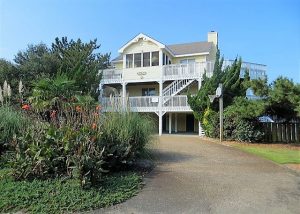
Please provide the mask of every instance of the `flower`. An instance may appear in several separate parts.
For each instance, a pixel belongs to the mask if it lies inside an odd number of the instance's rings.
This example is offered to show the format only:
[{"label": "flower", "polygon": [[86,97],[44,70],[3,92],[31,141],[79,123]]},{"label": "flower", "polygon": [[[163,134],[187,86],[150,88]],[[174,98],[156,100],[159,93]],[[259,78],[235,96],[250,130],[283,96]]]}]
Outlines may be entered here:
[{"label": "flower", "polygon": [[77,112],[81,112],[81,110],[82,110],[80,106],[76,106],[76,108],[75,108]]},{"label": "flower", "polygon": [[30,110],[30,105],[26,104],[25,103],[22,107],[23,110]]},{"label": "flower", "polygon": [[101,106],[99,105],[97,105],[96,108],[97,111],[100,111],[101,110]]},{"label": "flower", "polygon": [[97,118],[99,115],[99,113],[95,112],[93,115]]},{"label": "flower", "polygon": [[52,119],[56,117],[56,111],[54,110],[52,111],[51,112],[50,116]]},{"label": "flower", "polygon": [[96,130],[95,129],[97,128],[97,124],[95,123],[92,124],[92,129]]},{"label": "flower", "polygon": [[0,85],[0,101],[3,106],[4,97],[3,99],[2,89]]}]

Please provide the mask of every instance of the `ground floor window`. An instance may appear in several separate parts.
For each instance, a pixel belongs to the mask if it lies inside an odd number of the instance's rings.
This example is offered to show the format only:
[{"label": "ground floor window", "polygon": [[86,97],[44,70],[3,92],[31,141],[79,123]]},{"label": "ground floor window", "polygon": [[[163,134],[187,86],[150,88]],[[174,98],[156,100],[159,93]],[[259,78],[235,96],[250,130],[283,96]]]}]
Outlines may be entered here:
[{"label": "ground floor window", "polygon": [[143,88],[142,91],[142,96],[155,96],[156,95],[155,88]]}]

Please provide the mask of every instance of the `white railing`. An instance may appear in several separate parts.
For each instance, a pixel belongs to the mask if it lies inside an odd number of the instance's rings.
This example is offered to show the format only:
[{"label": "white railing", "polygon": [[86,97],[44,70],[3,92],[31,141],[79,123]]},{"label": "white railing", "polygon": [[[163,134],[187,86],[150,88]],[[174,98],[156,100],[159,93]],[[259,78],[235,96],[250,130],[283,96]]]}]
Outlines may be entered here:
[{"label": "white railing", "polygon": [[177,94],[177,92],[178,92],[190,84],[193,80],[187,79],[183,79],[185,80],[176,80],[174,81],[165,88],[163,90],[163,96],[171,96]]},{"label": "white railing", "polygon": [[[266,65],[254,63],[244,62],[242,62],[241,69],[241,71],[240,76],[243,77],[245,73],[246,70],[248,70],[251,79],[266,78]],[[232,65],[234,61],[235,60],[224,60],[222,69],[224,69],[227,67]]]},{"label": "white railing", "polygon": [[127,106],[129,106],[132,111],[136,111],[138,112],[140,111],[142,112],[155,111],[153,112],[158,111],[158,110],[160,99],[158,96],[141,96],[137,97],[129,97],[127,102]]},{"label": "white railing", "polygon": [[[146,96],[132,97],[128,97],[124,99],[121,97],[104,97],[100,99],[101,106],[104,112],[114,111],[118,111],[124,109],[123,101],[125,103],[125,107],[129,107],[131,111],[136,112],[157,112],[161,109],[163,111],[192,111],[187,101],[188,99],[186,95],[179,95],[177,96],[163,96],[162,99],[158,96]],[[161,100],[165,101],[161,106],[160,104]]]},{"label": "white railing", "polygon": [[186,95],[179,95],[177,96],[165,96],[164,95],[163,100],[166,100],[165,101],[163,105],[163,110],[166,111],[191,111],[191,109],[188,103],[188,99]]},{"label": "white railing", "polygon": [[180,64],[172,64],[163,66],[163,76],[162,76],[164,80],[184,79],[193,78],[201,78],[205,71],[206,71],[207,75],[211,77],[213,70],[214,62],[194,62],[196,63]]},{"label": "white railing", "polygon": [[102,71],[102,77],[103,83],[118,83],[122,82],[122,70],[120,69],[106,69]]},{"label": "white railing", "polygon": [[117,111],[123,108],[123,98],[121,97],[101,97],[103,98],[99,98],[101,99],[99,100],[102,107],[102,110],[106,112],[109,111]]}]

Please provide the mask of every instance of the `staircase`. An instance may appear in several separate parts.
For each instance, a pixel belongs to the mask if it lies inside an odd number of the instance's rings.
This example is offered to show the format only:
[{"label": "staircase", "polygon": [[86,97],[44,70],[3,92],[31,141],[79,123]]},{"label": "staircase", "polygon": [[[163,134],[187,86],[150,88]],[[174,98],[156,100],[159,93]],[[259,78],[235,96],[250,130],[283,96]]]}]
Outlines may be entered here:
[{"label": "staircase", "polygon": [[[192,83],[195,80],[193,79],[185,79],[181,80],[176,80],[174,81],[164,89],[163,90],[163,97],[168,97],[175,96],[177,94]],[[164,99],[164,103],[168,101],[171,98],[166,98],[168,99]]]}]

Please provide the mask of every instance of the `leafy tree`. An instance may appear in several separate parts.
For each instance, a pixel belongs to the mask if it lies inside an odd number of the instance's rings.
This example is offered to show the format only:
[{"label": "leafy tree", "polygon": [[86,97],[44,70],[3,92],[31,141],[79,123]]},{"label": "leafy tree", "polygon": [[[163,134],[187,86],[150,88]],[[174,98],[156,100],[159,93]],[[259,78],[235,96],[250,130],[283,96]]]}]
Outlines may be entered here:
[{"label": "leafy tree", "polygon": [[52,45],[52,50],[55,55],[60,61],[60,72],[64,73],[71,79],[75,81],[75,85],[84,93],[91,93],[95,98],[97,94],[97,90],[100,80],[99,70],[106,68],[109,64],[110,54],[102,54],[96,51],[101,47],[97,43],[96,39],[92,40],[87,43],[83,43],[79,38],[77,41],[72,40],[68,41],[67,37],[62,37],[62,39],[56,38],[55,41]]},{"label": "leafy tree", "polygon": [[208,96],[215,94],[215,91],[219,84],[219,83],[223,83],[223,90],[224,108],[232,103],[235,97],[239,97],[240,96],[245,97],[247,88],[249,87],[250,76],[248,71],[246,71],[244,77],[241,78],[240,74],[242,61],[241,59],[235,59],[231,66],[227,66],[224,70],[222,69],[223,65],[223,58],[220,58],[220,54],[219,49],[216,54],[216,59],[213,74],[211,78],[204,76],[201,84],[202,86],[196,95],[188,95],[188,101],[194,113],[195,118],[201,121],[203,120],[204,113],[207,108],[210,108],[215,111],[218,111],[218,101],[214,101],[213,103],[210,103]]},{"label": "leafy tree", "polygon": [[31,82],[38,79],[48,77],[53,77],[57,73],[60,63],[58,59],[46,45],[42,43],[35,45],[28,45],[28,48],[24,51],[19,51],[15,57],[14,60],[17,66],[19,73],[19,77],[26,85],[30,85]]},{"label": "leafy tree", "polygon": [[297,107],[299,106],[300,98],[300,86],[287,78],[283,77],[279,77],[270,85],[269,90],[268,96],[267,100],[268,104],[266,111],[268,114],[272,115],[276,115],[280,118],[284,118],[288,121],[296,117],[297,117]]},{"label": "leafy tree", "polygon": [[4,59],[0,59],[0,85],[2,85],[3,84],[5,80],[9,82],[11,86],[12,89],[16,89],[17,88],[19,79],[20,79],[18,70],[16,66],[12,63]]}]

